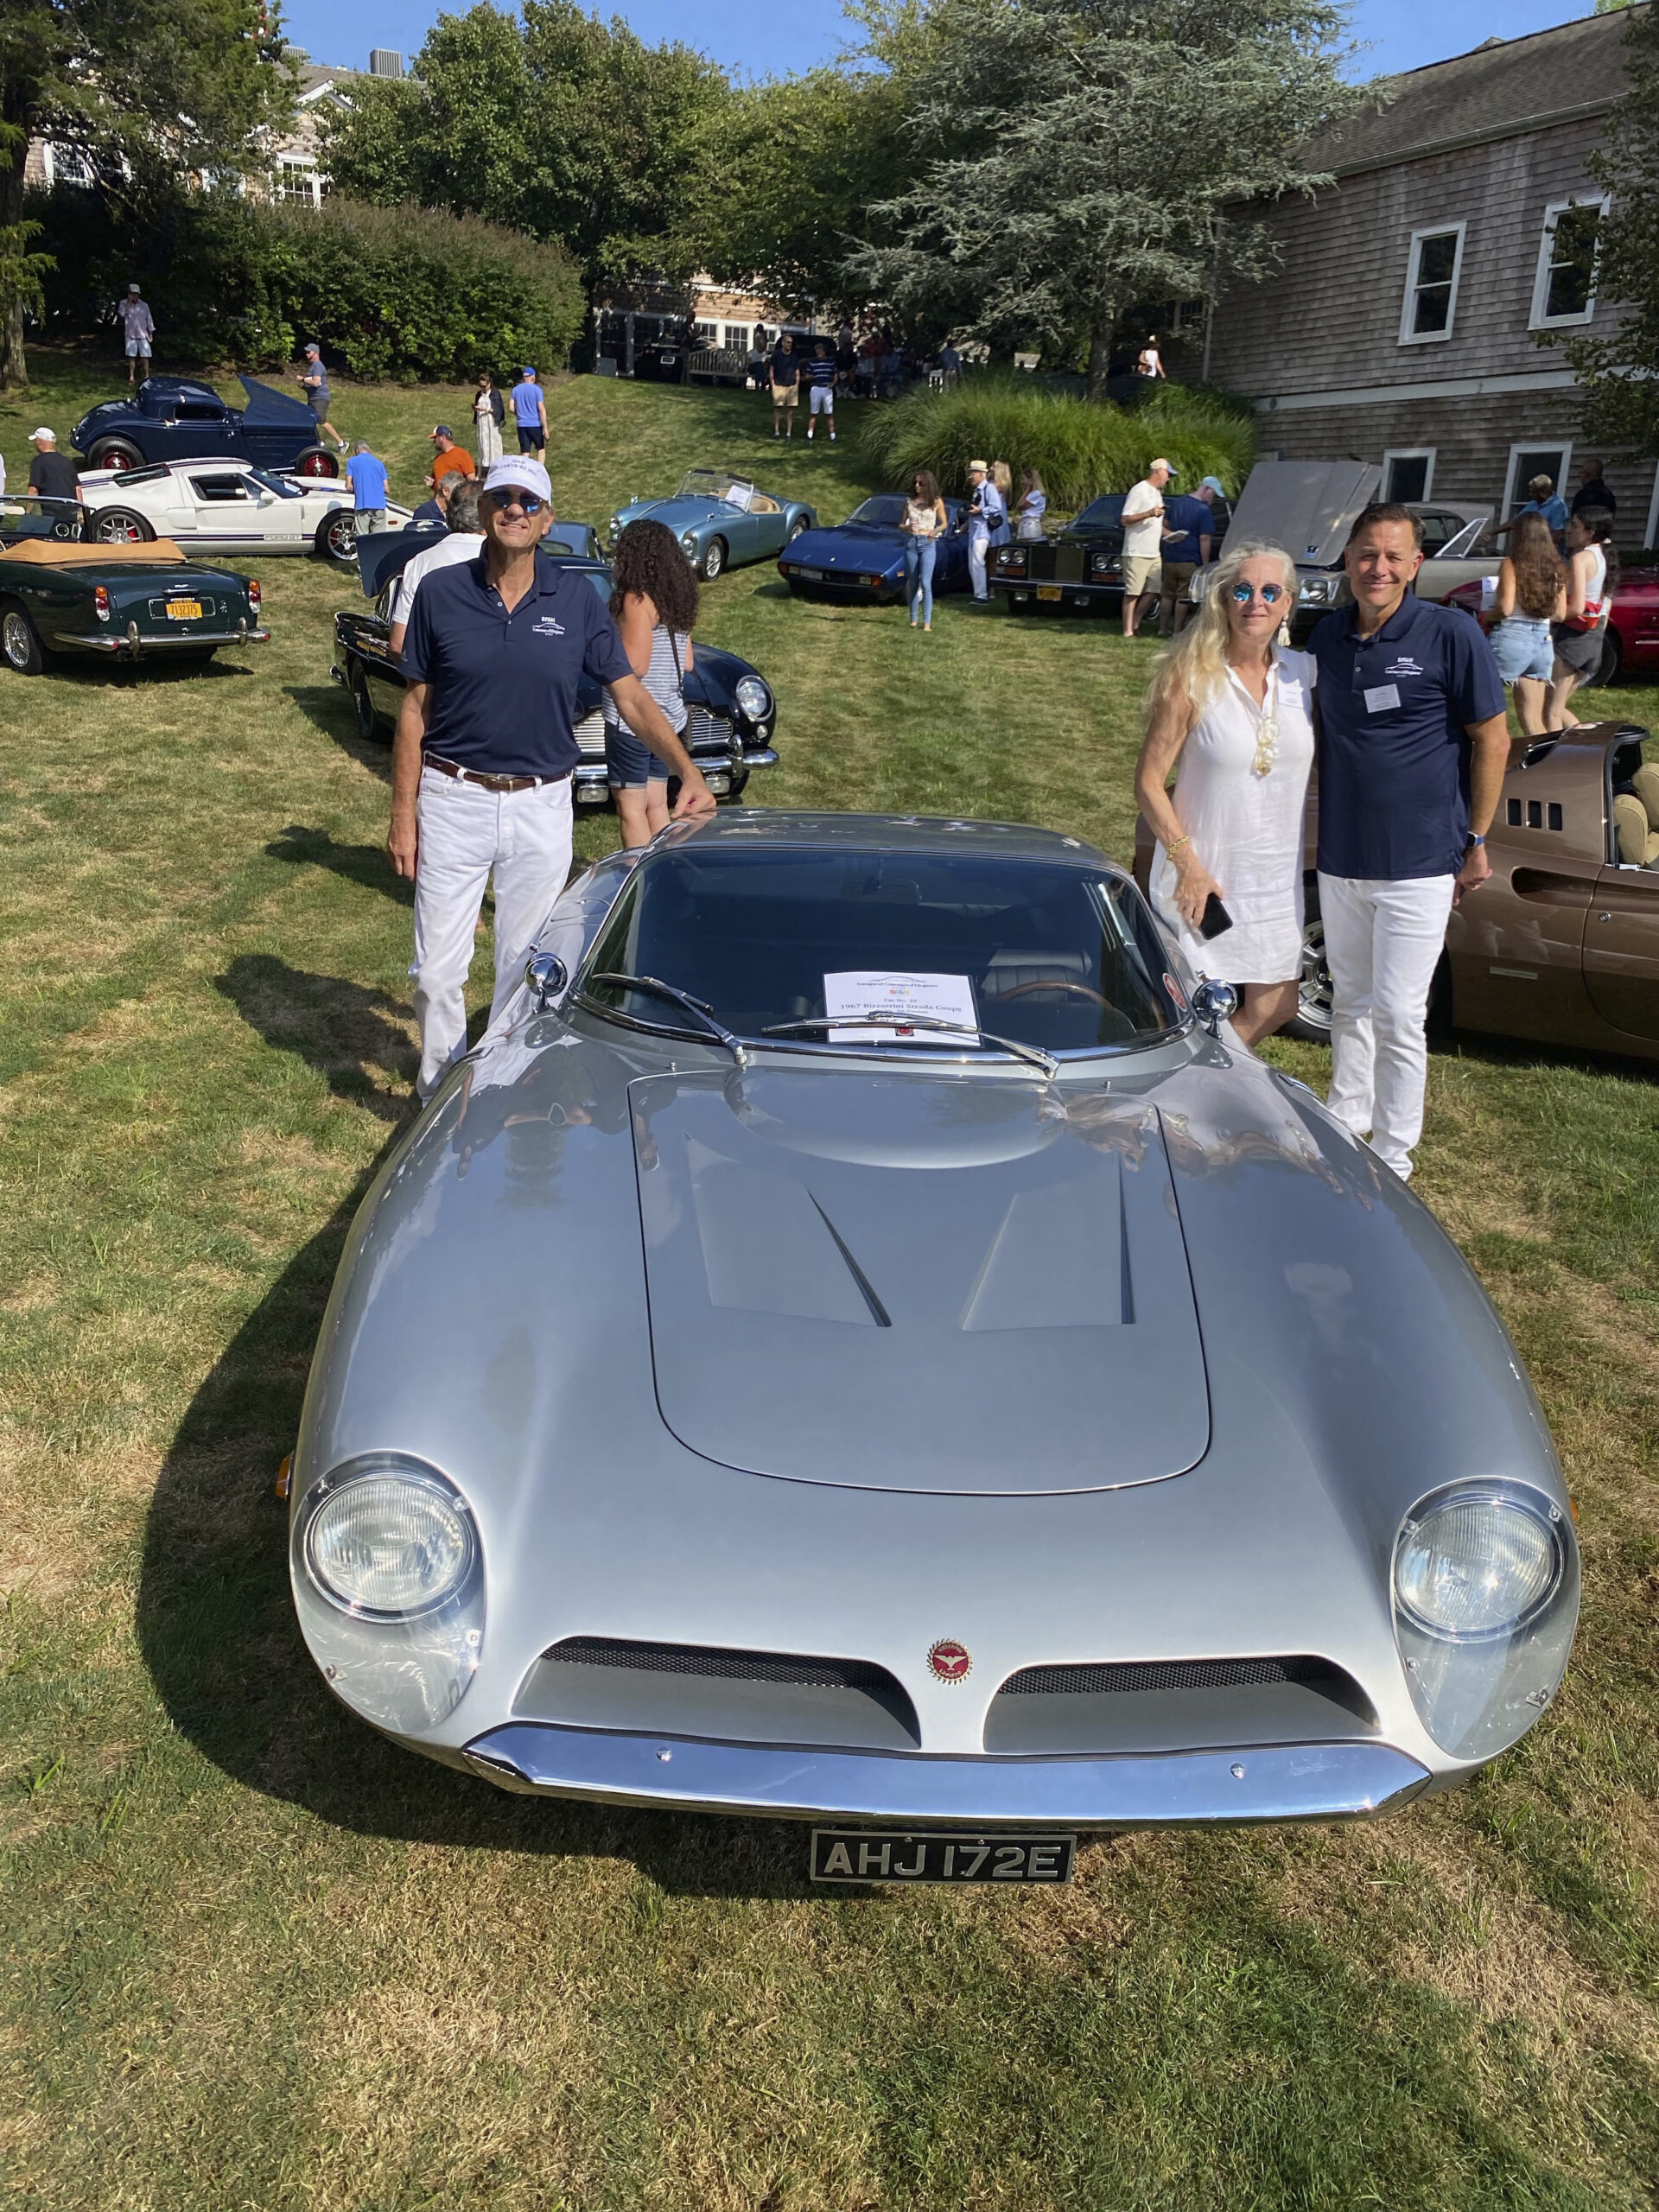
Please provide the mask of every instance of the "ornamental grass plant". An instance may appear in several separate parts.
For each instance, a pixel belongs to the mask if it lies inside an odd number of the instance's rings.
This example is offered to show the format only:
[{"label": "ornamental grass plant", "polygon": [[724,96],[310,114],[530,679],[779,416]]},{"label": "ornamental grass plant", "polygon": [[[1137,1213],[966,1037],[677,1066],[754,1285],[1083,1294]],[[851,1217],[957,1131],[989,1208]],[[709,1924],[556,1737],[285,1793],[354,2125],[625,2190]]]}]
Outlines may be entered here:
[{"label": "ornamental grass plant", "polygon": [[1033,389],[1017,376],[972,375],[943,393],[918,386],[893,404],[865,410],[860,426],[860,450],[871,468],[894,486],[906,483],[920,467],[931,469],[948,494],[963,491],[969,459],[1006,460],[1016,474],[1027,466],[1038,469],[1054,507],[1076,510],[1100,493],[1128,491],[1155,456],[1165,455],[1178,467],[1181,488],[1192,488],[1206,473],[1217,474],[1230,495],[1236,495],[1254,461],[1254,425],[1220,402],[1173,387],[1132,410]]}]

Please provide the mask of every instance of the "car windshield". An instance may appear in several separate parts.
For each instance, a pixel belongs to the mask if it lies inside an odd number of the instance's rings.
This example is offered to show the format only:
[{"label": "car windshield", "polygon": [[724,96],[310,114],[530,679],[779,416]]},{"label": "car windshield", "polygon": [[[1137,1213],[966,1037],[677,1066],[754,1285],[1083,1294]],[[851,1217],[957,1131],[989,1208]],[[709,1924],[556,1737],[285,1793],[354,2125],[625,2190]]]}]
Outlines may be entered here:
[{"label": "car windshield", "polygon": [[737,478],[728,472],[707,469],[692,469],[684,474],[675,496],[678,498],[726,502],[747,511],[757,488],[751,480]]},{"label": "car windshield", "polygon": [[54,537],[62,540],[79,540],[82,535],[82,511],[76,501],[22,495],[0,495],[0,542],[10,543],[30,537]]},{"label": "car windshield", "polygon": [[848,517],[849,523],[885,528],[896,528],[902,524],[906,503],[901,495],[880,495],[868,499]]},{"label": "car windshield", "polygon": [[1099,497],[1084,507],[1075,518],[1072,527],[1095,527],[1116,526],[1120,525],[1126,494],[1109,494]]},{"label": "car windshield", "polygon": [[297,487],[273,474],[256,469],[248,471],[251,479],[263,488],[269,490],[285,499],[301,499],[303,495]]},{"label": "car windshield", "polygon": [[[1154,922],[1132,885],[1096,868],[973,853],[698,848],[693,843],[656,854],[637,869],[590,953],[584,973],[656,978],[705,1003],[721,1024],[744,1039],[759,1039],[768,1028],[847,1010],[849,993],[904,980],[931,1006],[969,1016],[989,1033],[1058,1052],[1144,1045],[1166,1035],[1183,1019]],[[584,995],[640,1023],[695,1029],[697,1025],[653,995],[588,981]],[[960,1053],[964,1040],[943,1035],[940,1046]]]}]

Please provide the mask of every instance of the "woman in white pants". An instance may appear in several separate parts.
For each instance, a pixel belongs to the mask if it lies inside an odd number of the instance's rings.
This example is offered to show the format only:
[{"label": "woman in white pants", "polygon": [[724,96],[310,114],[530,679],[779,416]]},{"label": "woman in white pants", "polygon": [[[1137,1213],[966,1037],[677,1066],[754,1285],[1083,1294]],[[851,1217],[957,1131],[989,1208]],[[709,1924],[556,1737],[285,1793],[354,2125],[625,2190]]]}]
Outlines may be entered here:
[{"label": "woman in white pants", "polygon": [[[1297,591],[1294,565],[1282,550],[1255,543],[1229,551],[1197,616],[1160,657],[1147,697],[1148,727],[1135,778],[1138,804],[1158,839],[1149,880],[1153,904],[1195,972],[1231,982],[1242,995],[1232,1027],[1242,1043],[1252,1046],[1290,1020],[1297,1007],[1303,931],[1303,818],[1313,751],[1313,661],[1277,642]],[[1213,900],[1228,918],[1216,934],[1201,934]]]}]

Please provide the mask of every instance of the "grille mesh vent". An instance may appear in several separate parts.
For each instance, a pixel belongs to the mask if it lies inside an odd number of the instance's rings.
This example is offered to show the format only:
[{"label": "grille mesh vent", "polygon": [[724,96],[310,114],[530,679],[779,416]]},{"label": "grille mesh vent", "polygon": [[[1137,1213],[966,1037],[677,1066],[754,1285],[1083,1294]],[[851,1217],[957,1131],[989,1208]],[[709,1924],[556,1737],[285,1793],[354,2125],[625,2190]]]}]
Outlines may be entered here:
[{"label": "grille mesh vent", "polygon": [[544,1655],[550,1661],[680,1675],[785,1684],[797,1687],[893,1694],[898,1687],[888,1672],[873,1662],[593,1637],[576,1637],[557,1643]]},{"label": "grille mesh vent", "polygon": [[689,719],[682,741],[689,746],[709,745],[728,748],[732,735],[732,724],[702,707],[692,706],[688,709]]},{"label": "grille mesh vent", "polygon": [[1146,1693],[1161,1691],[1207,1690],[1249,1686],[1323,1682],[1333,1672],[1324,1662],[1295,1656],[1253,1659],[1037,1666],[1020,1670],[1004,1682],[999,1695]]}]

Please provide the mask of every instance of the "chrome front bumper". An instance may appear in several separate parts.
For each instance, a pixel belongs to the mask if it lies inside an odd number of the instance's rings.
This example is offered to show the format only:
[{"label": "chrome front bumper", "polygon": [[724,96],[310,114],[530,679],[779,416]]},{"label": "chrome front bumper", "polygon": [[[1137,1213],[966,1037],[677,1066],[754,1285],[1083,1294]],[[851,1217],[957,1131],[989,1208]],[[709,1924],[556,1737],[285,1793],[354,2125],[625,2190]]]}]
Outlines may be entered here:
[{"label": "chrome front bumper", "polygon": [[1195,1752],[1054,1758],[967,1758],[756,1745],[592,1730],[539,1722],[512,1722],[476,1737],[463,1751],[472,1770],[503,1789],[634,1808],[805,1819],[824,1817],[893,1822],[1103,1829],[1370,1817],[1400,1808],[1431,1780],[1427,1769],[1387,1744],[1345,1743]]}]

